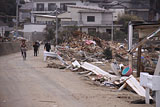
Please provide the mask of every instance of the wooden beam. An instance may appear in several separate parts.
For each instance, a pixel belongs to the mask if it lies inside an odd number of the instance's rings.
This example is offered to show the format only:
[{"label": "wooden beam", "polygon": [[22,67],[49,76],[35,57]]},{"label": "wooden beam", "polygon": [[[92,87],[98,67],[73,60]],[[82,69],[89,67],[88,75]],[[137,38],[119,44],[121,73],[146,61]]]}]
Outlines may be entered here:
[{"label": "wooden beam", "polygon": [[153,32],[149,35],[147,36],[136,45],[128,51],[130,52],[128,53],[133,53],[136,49],[137,48],[144,44],[145,43],[150,39],[156,35],[156,34],[160,32],[160,26],[158,29]]},{"label": "wooden beam", "polygon": [[[137,76],[139,77],[140,76],[141,68],[141,51],[142,47],[141,44],[138,48],[138,52],[137,63]],[[142,39],[140,37],[139,41],[140,43]]]}]

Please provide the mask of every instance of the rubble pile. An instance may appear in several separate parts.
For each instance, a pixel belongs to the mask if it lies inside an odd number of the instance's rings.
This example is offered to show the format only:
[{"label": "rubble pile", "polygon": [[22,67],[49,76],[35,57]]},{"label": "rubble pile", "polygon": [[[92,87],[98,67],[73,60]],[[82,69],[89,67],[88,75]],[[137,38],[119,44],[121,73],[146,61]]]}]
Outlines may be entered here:
[{"label": "rubble pile", "polygon": [[[90,36],[84,33],[76,33],[78,34],[77,36],[73,36],[69,37],[66,41],[56,48],[57,50],[61,57],[63,57],[64,60],[70,61],[74,59],[79,60],[83,60],[91,62],[94,61],[103,61],[107,59],[107,60],[112,59],[113,56],[117,61],[121,62],[122,61],[128,60],[127,49],[127,45],[125,44],[108,41],[103,40],[97,37]],[[108,48],[110,48],[112,57],[107,58],[105,55],[105,50]]]},{"label": "rubble pile", "polygon": [[[127,44],[101,40],[101,39],[96,37],[90,36],[84,33],[78,33],[78,35],[69,37],[66,41],[59,46],[55,47],[54,52],[55,55],[56,53],[59,57],[57,58],[60,59],[62,63],[61,65],[57,65],[57,64],[53,62],[49,64],[48,63],[48,67],[62,69],[60,68],[65,68],[69,69],[74,72],[78,72],[78,74],[83,75],[91,80],[92,82],[97,84],[101,86],[106,86],[112,88],[118,88],[119,91],[127,87],[131,87],[129,88],[132,92],[134,90],[137,94],[144,97],[145,95],[145,90],[140,84],[136,78],[132,75],[132,71],[134,71],[134,69],[129,67],[128,64],[128,54]],[[134,53],[133,57],[136,58],[138,54]],[[151,54],[152,56],[156,56],[157,58],[157,54]],[[107,66],[107,69],[101,69],[105,66]],[[107,55],[112,57],[108,58],[107,59]],[[149,51],[145,51],[144,56],[146,55],[145,53]],[[70,64],[66,63],[64,62],[69,62]],[[138,90],[144,90],[140,92]],[[149,65],[152,62],[150,61]]]}]

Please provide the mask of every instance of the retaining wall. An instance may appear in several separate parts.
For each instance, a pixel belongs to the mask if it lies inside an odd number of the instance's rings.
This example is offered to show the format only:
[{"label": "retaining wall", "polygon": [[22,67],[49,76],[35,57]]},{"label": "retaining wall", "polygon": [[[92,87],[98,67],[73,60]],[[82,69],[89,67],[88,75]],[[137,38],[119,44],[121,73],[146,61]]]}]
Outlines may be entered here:
[{"label": "retaining wall", "polygon": [[[12,54],[13,53],[20,52],[20,42],[1,42],[0,45],[0,56],[5,55]],[[31,49],[32,46],[31,43],[27,43],[28,49]]]}]

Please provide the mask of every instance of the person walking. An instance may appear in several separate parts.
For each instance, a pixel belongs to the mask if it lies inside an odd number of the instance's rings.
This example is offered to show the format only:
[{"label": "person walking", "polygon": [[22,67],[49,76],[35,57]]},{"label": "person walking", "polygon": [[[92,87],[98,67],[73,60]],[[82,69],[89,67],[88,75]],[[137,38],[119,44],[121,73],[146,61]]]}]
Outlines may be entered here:
[{"label": "person walking", "polygon": [[27,40],[23,39],[22,38],[22,42],[20,46],[21,54],[23,58],[23,60],[26,60],[27,55],[26,50],[27,52],[27,46],[25,42]]},{"label": "person walking", "polygon": [[39,40],[38,42],[37,40],[38,49],[37,53],[39,54],[40,44]]},{"label": "person walking", "polygon": [[46,44],[45,42],[44,49],[48,52],[50,52],[51,46],[49,42],[47,42]]},{"label": "person walking", "polygon": [[37,54],[39,46],[37,42],[36,41],[33,45],[34,51],[34,56],[37,56]]}]

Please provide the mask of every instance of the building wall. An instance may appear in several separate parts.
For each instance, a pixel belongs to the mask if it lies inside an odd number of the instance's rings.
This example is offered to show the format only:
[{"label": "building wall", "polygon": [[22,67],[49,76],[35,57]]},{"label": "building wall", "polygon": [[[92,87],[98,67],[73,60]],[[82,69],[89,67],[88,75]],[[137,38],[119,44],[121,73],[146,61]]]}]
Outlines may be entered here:
[{"label": "building wall", "polygon": [[30,12],[21,12],[20,10],[19,15],[19,22],[24,22],[26,20],[31,18],[31,16]]},{"label": "building wall", "polygon": [[121,15],[125,14],[125,10],[123,9],[110,9],[108,10],[113,11],[113,21],[117,21],[118,19],[118,17],[123,16]]},{"label": "building wall", "polygon": [[[88,9],[76,8],[68,7],[68,12],[72,13],[71,14],[72,21],[76,21],[80,22],[82,17],[82,20],[83,24],[111,24],[112,22],[112,13],[107,13],[109,12],[103,13],[101,12],[97,13],[99,12],[91,13],[93,12],[90,13],[79,13],[79,11],[87,10]],[[87,22],[87,16],[95,16],[95,22]],[[81,14],[81,16],[79,15]]]},{"label": "building wall", "polygon": [[24,29],[23,32],[43,32],[46,27],[46,25],[41,25],[31,24],[27,24],[29,25],[24,25]]},{"label": "building wall", "polygon": [[[0,56],[5,55],[12,54],[18,52],[20,52],[20,42],[2,42],[4,43],[0,43],[0,48],[1,52],[0,50]],[[32,47],[31,43],[28,42],[27,45],[28,49],[30,50]]]},{"label": "building wall", "polygon": [[[96,24],[102,24],[102,14],[100,13],[82,13],[82,18],[83,24],[87,24],[87,25],[91,24],[89,25]],[[95,18],[95,22],[88,22],[87,20],[87,16],[94,16]]]},{"label": "building wall", "polygon": [[102,24],[108,25],[111,25],[113,21],[113,20],[112,14],[114,13],[102,13],[102,20],[101,18]]},{"label": "building wall", "polygon": [[51,25],[54,20],[55,22],[55,19],[53,18],[42,17],[36,16],[36,23],[40,24],[44,24]]},{"label": "building wall", "polygon": [[64,0],[66,1],[62,0],[63,1],[60,0],[58,1],[48,2],[34,2],[34,8],[36,8],[37,4],[38,3],[44,3],[44,8],[48,9],[48,3],[57,3],[55,4],[59,7],[57,8],[60,8],[60,4],[63,3],[76,3],[76,5],[82,5],[83,4],[80,0],[74,1],[76,0]]},{"label": "building wall", "polygon": [[29,41],[33,41],[34,42],[38,40],[38,41],[42,41],[46,39],[45,38],[44,32],[38,32],[34,33],[30,32],[24,32],[24,38],[28,39]]},{"label": "building wall", "polygon": [[24,31],[23,29],[24,35],[24,37],[29,40],[32,41],[41,40],[41,41],[45,39],[44,35],[44,31],[46,27],[46,25],[40,25],[30,24],[28,25],[24,25]]},{"label": "building wall", "polygon": [[68,12],[72,13],[71,14],[72,21],[79,21],[80,20],[80,16],[79,11],[82,10],[87,10],[85,9],[76,8],[68,7]]},{"label": "building wall", "polygon": [[98,32],[102,33],[106,32],[106,29],[110,29],[111,31],[111,27],[107,26],[109,27],[98,27],[92,26],[94,27],[83,27],[81,28],[82,32],[90,33],[88,32],[88,28],[96,28],[96,32]]}]

